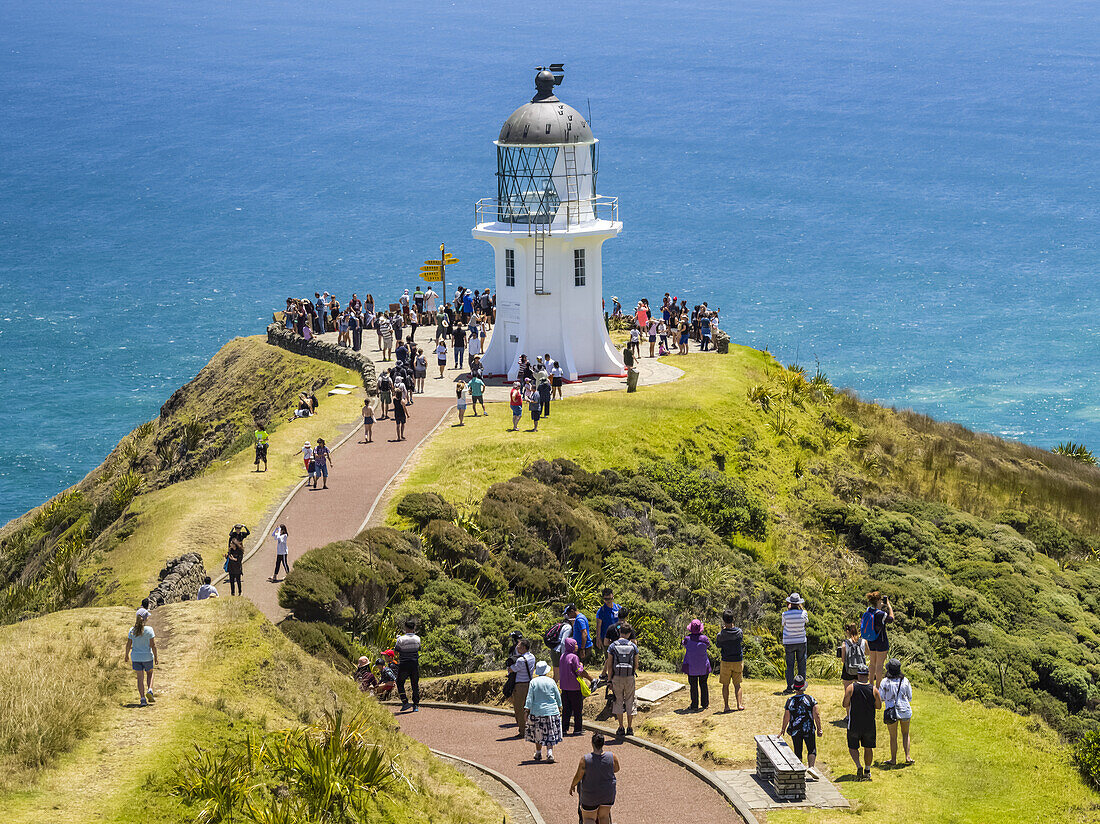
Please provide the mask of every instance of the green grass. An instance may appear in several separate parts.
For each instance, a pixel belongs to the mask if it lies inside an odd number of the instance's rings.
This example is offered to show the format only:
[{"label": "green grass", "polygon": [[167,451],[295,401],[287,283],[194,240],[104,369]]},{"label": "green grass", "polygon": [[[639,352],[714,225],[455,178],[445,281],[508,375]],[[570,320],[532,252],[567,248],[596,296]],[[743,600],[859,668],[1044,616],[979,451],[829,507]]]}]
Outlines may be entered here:
[{"label": "green grass", "polygon": [[[106,551],[98,553],[85,568],[85,575],[100,582],[101,603],[124,603],[138,601],[156,584],[157,574],[167,559],[188,552],[199,552],[211,573],[221,569],[228,532],[235,523],[258,524],[303,476],[301,457],[295,454],[306,439],[315,444],[318,437],[333,445],[357,420],[362,401],[360,392],[348,395],[323,398],[317,416],[290,422],[284,421],[270,433],[268,472],[255,473],[251,448],[214,463],[200,475],[136,497],[130,508],[135,517],[125,525],[124,536]],[[358,374],[337,366],[292,355],[251,338],[242,340],[248,347],[262,346],[277,352],[280,362],[288,369],[308,366],[312,377],[316,371],[332,383],[362,383]]]},{"label": "green grass", "polygon": [[[213,749],[246,733],[281,730],[320,720],[325,710],[338,705],[364,713],[379,743],[398,756],[400,767],[413,783],[416,793],[396,788],[378,795],[379,815],[397,824],[499,822],[503,812],[465,778],[431,758],[426,749],[399,734],[387,709],[358,692],[353,682],[300,651],[245,600],[227,599],[171,605],[155,611],[152,623],[158,634],[161,663],[156,677],[157,704],[141,709],[124,706],[137,697],[130,668],[122,662],[125,632],[133,612],[125,608],[73,610],[29,621],[6,631],[58,669],[74,666],[68,656],[80,657],[81,636],[91,631],[97,659],[100,644],[106,643],[110,656],[91,679],[93,693],[104,696],[85,705],[86,722],[77,734],[63,741],[59,732],[49,736],[60,743],[46,766],[35,773],[9,759],[0,762],[0,820],[14,824],[109,822],[191,822],[197,811],[169,793],[174,768],[195,745]],[[16,672],[6,683],[15,693],[4,700],[27,705],[38,702],[73,706],[86,693],[76,679],[47,681],[35,679],[36,660],[17,659],[7,665]],[[55,720],[38,722],[37,730],[47,731],[70,716],[57,711]]]},{"label": "green grass", "polygon": [[726,440],[724,422],[732,414],[745,411],[744,394],[771,359],[765,353],[742,347],[731,347],[731,356],[724,360],[716,356],[670,356],[664,360],[684,370],[686,375],[675,383],[640,387],[637,393],[607,392],[585,394],[554,402],[552,417],[535,433],[506,431],[512,421],[504,404],[490,405],[490,418],[460,429],[444,428],[431,440],[398,492],[436,491],[457,504],[478,500],[492,483],[513,477],[526,465],[540,458],[568,457],[589,468],[634,467],[643,458],[669,456],[684,451],[710,459],[713,453],[727,453],[734,447]]}]

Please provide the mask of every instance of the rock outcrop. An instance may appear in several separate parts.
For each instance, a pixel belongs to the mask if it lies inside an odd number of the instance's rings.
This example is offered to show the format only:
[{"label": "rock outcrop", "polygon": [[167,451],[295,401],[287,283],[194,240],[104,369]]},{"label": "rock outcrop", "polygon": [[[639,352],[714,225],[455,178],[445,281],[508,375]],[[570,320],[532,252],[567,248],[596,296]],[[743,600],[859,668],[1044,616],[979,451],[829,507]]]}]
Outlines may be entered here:
[{"label": "rock outcrop", "polygon": [[201,556],[197,553],[188,553],[168,561],[159,574],[160,583],[149,593],[150,609],[166,604],[195,599],[199,588],[207,574]]}]

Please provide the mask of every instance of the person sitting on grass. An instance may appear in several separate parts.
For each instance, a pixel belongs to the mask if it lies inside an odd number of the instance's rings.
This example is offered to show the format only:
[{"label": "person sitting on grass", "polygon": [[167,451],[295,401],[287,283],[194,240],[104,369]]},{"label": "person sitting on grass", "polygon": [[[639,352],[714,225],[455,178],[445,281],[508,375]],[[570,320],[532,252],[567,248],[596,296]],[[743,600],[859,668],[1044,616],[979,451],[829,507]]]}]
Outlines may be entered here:
[{"label": "person sitting on grass", "polygon": [[786,701],[781,727],[780,736],[790,732],[796,756],[802,761],[804,744],[807,755],[807,765],[811,768],[815,767],[817,751],[815,732],[818,737],[823,735],[823,726],[817,701],[805,693],[806,679],[802,676],[795,676],[794,681],[795,694]]}]

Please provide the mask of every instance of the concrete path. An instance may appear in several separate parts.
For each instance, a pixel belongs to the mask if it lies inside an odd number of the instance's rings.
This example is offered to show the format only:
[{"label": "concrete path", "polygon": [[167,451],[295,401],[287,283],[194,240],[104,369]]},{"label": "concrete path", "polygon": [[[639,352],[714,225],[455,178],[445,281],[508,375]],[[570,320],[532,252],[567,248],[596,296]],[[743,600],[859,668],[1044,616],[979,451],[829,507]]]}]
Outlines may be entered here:
[{"label": "concrete path", "polygon": [[[481,763],[511,778],[528,794],[548,824],[572,824],[577,821],[577,796],[569,796],[569,786],[580,758],[590,750],[590,733],[568,737],[555,748],[556,764],[532,761],[534,745],[515,738],[516,726],[508,717],[453,709],[422,708],[418,713],[396,713],[402,731],[430,747]],[[682,767],[656,753],[626,742],[621,743],[611,739],[606,746],[619,757],[621,769],[618,775],[617,797],[612,816],[613,821],[634,824],[666,824],[678,821],[689,821],[693,824],[740,824],[742,818],[719,793]]]},{"label": "concrete path", "polygon": [[[353,537],[359,531],[376,500],[416,447],[439,423],[453,404],[452,400],[417,395],[409,412],[404,441],[395,442],[395,425],[391,419],[377,421],[373,427],[373,443],[364,443],[361,422],[355,428],[356,433],[333,452],[328,489],[301,487],[294,492],[275,522],[287,525],[289,562],[292,567],[295,560],[310,549]],[[243,573],[244,592],[273,623],[281,620],[288,614],[278,604],[277,595],[280,584],[270,582],[275,563],[275,541],[267,534],[260,549],[245,562]],[[219,585],[219,593],[228,595],[228,580]],[[257,539],[267,520],[263,524],[251,526]],[[304,464],[301,477],[306,477]]]}]

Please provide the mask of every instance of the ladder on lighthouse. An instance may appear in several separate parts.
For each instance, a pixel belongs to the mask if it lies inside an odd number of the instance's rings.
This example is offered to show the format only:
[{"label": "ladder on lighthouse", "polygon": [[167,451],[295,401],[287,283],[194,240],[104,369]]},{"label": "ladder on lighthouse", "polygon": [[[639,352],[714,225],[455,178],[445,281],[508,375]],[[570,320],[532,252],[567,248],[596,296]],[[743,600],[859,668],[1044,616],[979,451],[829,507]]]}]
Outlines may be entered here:
[{"label": "ladder on lighthouse", "polygon": [[564,158],[566,189],[566,207],[567,227],[575,222],[580,222],[579,182],[576,159],[576,150],[574,145],[567,145],[564,149]]},{"label": "ladder on lighthouse", "polygon": [[545,289],[544,279],[545,263],[545,241],[549,226],[537,223],[534,226],[534,293],[538,295],[545,295],[550,293]]}]

